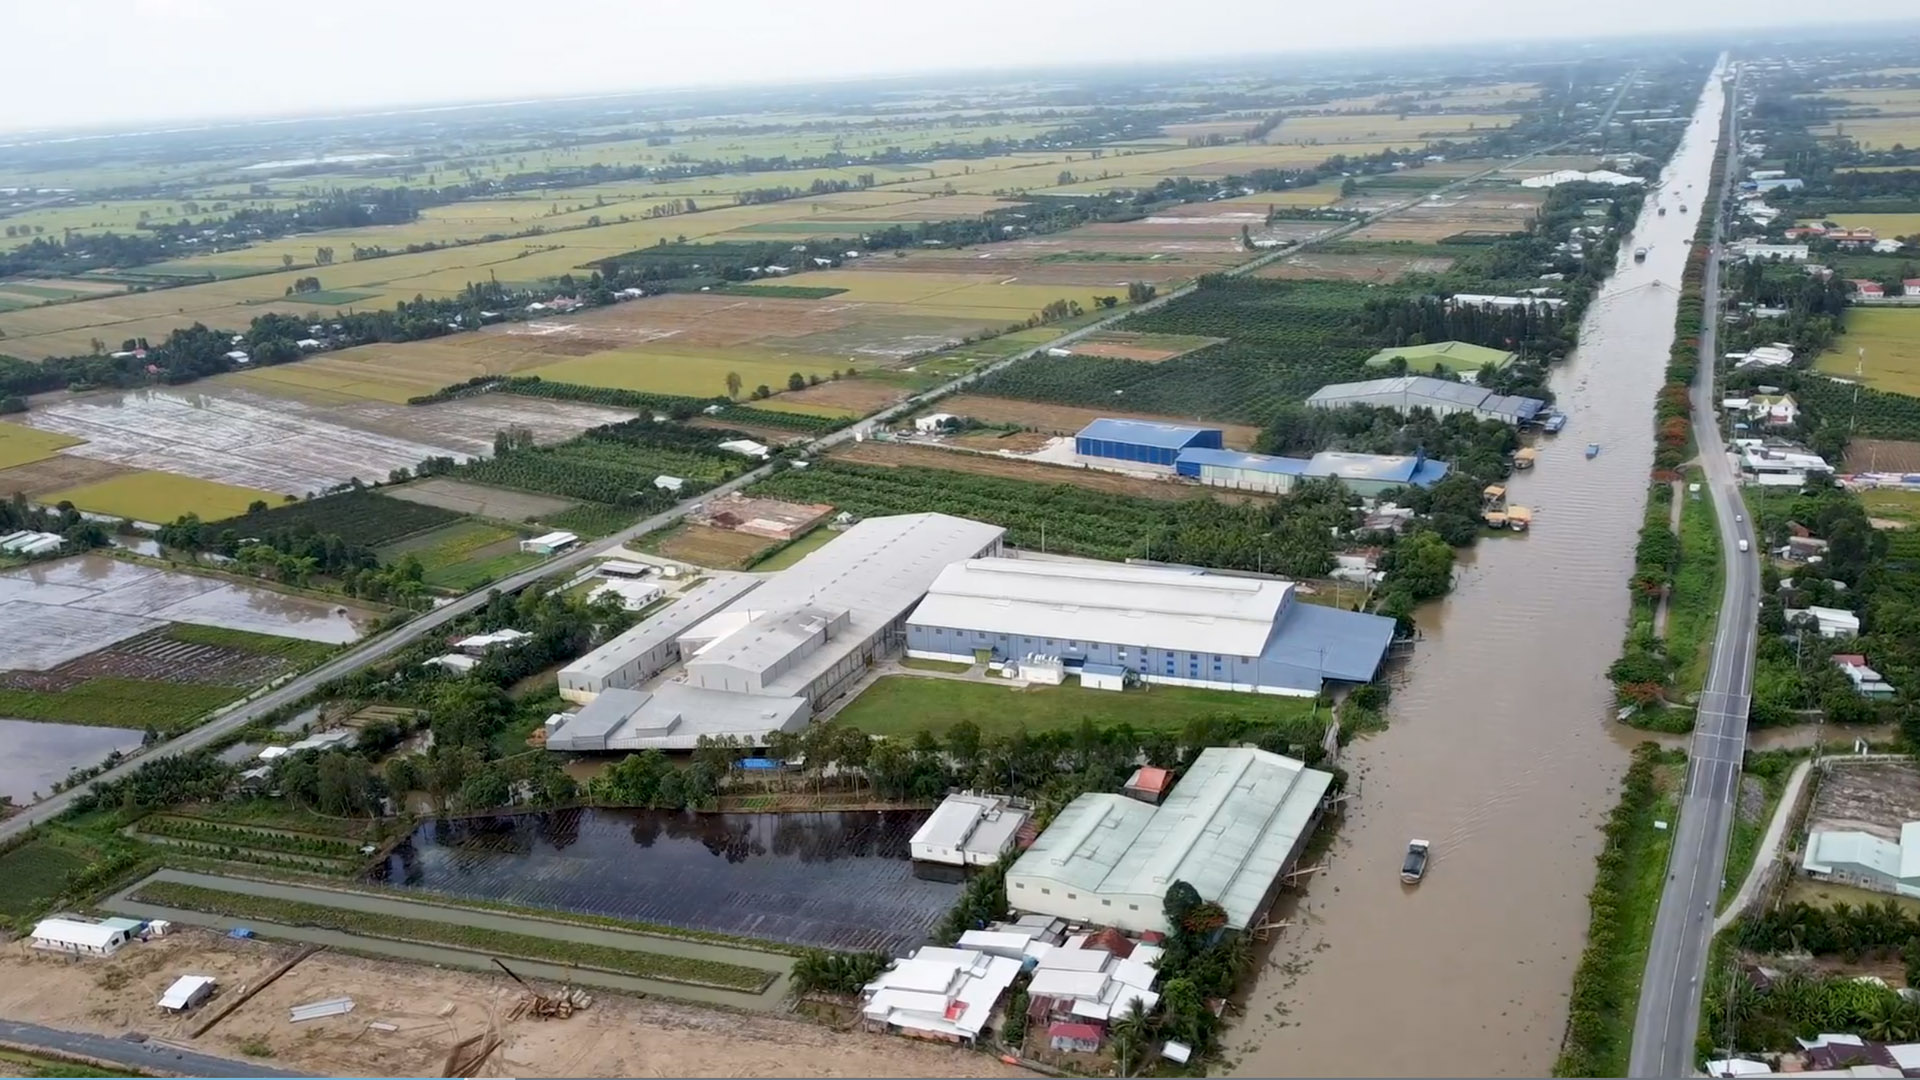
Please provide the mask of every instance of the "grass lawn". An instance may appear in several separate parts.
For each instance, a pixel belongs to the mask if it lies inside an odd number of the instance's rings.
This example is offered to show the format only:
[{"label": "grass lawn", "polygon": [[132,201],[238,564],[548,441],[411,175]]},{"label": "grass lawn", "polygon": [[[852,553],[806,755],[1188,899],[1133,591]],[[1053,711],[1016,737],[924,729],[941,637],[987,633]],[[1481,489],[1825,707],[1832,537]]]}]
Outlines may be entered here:
[{"label": "grass lawn", "polygon": [[42,1078],[68,1077],[79,1078],[136,1076],[141,1077],[153,1074],[117,1068],[110,1071],[79,1062],[46,1055],[33,1054],[12,1050],[0,1050],[0,1070],[10,1076]]},{"label": "grass lawn", "polygon": [[[1681,559],[1670,598],[1666,635],[1669,654],[1677,664],[1676,685],[1683,694],[1701,690],[1711,656],[1713,633],[1724,587],[1721,551],[1716,514],[1703,486],[1701,499],[1694,500],[1682,490]],[[1700,478],[1696,469],[1688,473],[1689,481]]]},{"label": "grass lawn", "polygon": [[1817,371],[1852,379],[1859,361],[1858,350],[1864,349],[1863,380],[1868,387],[1920,397],[1920,308],[1851,307],[1844,316],[1844,332],[1815,363]]},{"label": "grass lawn", "polygon": [[785,569],[795,564],[807,555],[831,542],[839,533],[821,525],[767,555],[750,568],[757,572],[770,572]]},{"label": "grass lawn", "polygon": [[519,533],[504,527],[467,518],[380,548],[377,555],[382,562],[391,562],[408,553],[419,559],[425,572],[425,583],[432,588],[466,591],[492,581],[539,560],[539,556],[518,551]]},{"label": "grass lawn", "polygon": [[278,505],[280,494],[163,472],[137,472],[43,496],[41,501],[51,505],[65,500],[84,510],[158,524],[168,523],[189,512],[208,522],[243,515],[256,500]]},{"label": "grass lawn", "polygon": [[777,540],[710,526],[683,522],[651,535],[641,544],[641,549],[700,566],[718,569],[738,569],[750,565],[760,554],[780,544]]},{"label": "grass lawn", "polygon": [[961,673],[971,670],[974,665],[948,661],[911,658],[901,658],[898,662],[900,666],[915,670],[922,670],[951,673]]},{"label": "grass lawn", "polygon": [[987,736],[1016,730],[1037,731],[1075,727],[1084,717],[1101,726],[1126,722],[1138,730],[1179,730],[1197,716],[1219,716],[1274,723],[1294,721],[1313,712],[1315,700],[1168,686],[1120,692],[1081,689],[1076,683],[1055,687],[1017,688],[977,682],[904,676],[881,677],[837,715],[837,721],[878,736],[912,735],[925,728],[938,736],[960,720],[972,720]]},{"label": "grass lawn", "polygon": [[51,457],[60,449],[77,444],[83,441],[63,434],[43,431],[14,423],[0,422],[0,468],[9,468]]},{"label": "grass lawn", "polygon": [[70,874],[83,870],[102,856],[99,849],[63,831],[56,830],[34,838],[0,856],[0,915],[15,918],[31,914],[64,891]]},{"label": "grass lawn", "polygon": [[306,667],[319,662],[337,650],[338,646],[322,642],[199,624],[181,623],[169,627],[167,636],[176,641],[229,648],[254,654],[280,657],[299,667]]}]

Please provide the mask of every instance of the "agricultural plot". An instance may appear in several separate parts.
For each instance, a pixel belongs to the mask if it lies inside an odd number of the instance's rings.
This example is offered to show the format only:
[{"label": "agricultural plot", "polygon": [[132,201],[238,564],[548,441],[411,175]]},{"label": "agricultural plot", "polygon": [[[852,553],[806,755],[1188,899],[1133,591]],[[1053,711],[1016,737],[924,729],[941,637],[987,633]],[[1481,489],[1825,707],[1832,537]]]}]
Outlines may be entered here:
[{"label": "agricultural plot", "polygon": [[50,899],[63,893],[71,876],[84,870],[104,856],[99,848],[63,830],[42,834],[0,855],[0,915],[11,919],[34,914]]},{"label": "agricultural plot", "polygon": [[35,720],[137,728],[149,726],[167,732],[181,730],[211,710],[280,675],[314,663],[329,650],[313,642],[277,639],[216,627],[162,627],[48,668],[37,670],[0,670],[0,714]]},{"label": "agricultural plot", "polygon": [[78,509],[153,524],[164,524],[188,512],[208,521],[244,513],[255,501],[277,501],[278,493],[165,472],[138,471],[51,493],[45,499],[51,503],[72,502]]},{"label": "agricultural plot", "polygon": [[47,432],[8,422],[0,422],[0,471],[52,457],[62,449],[77,444],[79,439],[54,432]]},{"label": "agricultural plot", "polygon": [[[972,418],[988,424],[1010,424],[1051,435],[1073,435],[1096,419],[1107,417],[1177,423],[1190,422],[1192,418],[1095,407],[1082,407],[973,394],[960,394],[940,401],[938,410]],[[1225,446],[1235,449],[1251,449],[1261,432],[1258,427],[1242,424],[1212,423],[1222,430]],[[1043,363],[1056,362],[1051,357]]]},{"label": "agricultural plot", "polygon": [[958,895],[958,885],[923,880],[913,875],[905,841],[926,817],[925,811],[694,815],[653,811],[586,809],[427,824],[414,832],[373,874],[373,880],[435,894],[569,911],[697,931],[837,949],[891,949],[922,941]]},{"label": "agricultural plot", "polygon": [[758,556],[782,542],[777,540],[705,525],[681,523],[648,540],[643,549],[674,559],[713,569],[743,569],[753,564]]},{"label": "agricultural plot", "polygon": [[11,643],[4,661],[15,670],[44,671],[170,622],[192,623],[339,645],[356,640],[375,614],[370,610],[301,598],[204,576],[159,570],[92,554],[0,573],[0,638]]},{"label": "agricultural plot", "polygon": [[1882,238],[1896,238],[1920,235],[1920,213],[1842,213],[1824,216],[1822,220],[1831,221],[1845,228],[1853,229],[1864,228],[1873,230],[1876,236]]},{"label": "agricultural plot", "polygon": [[1870,116],[1849,118],[1828,124],[1813,126],[1808,129],[1813,136],[1824,138],[1847,138],[1867,150],[1888,150],[1897,145],[1912,146],[1920,143],[1920,115]]},{"label": "agricultural plot", "polygon": [[1849,440],[1844,465],[1846,472],[1875,472],[1920,473],[1920,442],[1867,438],[1854,438]]},{"label": "agricultural plot", "polygon": [[362,860],[359,841],[345,837],[215,821],[158,813],[141,819],[135,827],[136,834],[147,841],[206,858],[344,875],[353,872]]},{"label": "agricultural plot", "polygon": [[1230,502],[1245,502],[1249,497],[1242,493],[1202,487],[1179,481],[1146,479],[1098,469],[1076,468],[991,454],[913,444],[868,442],[839,448],[832,453],[832,460],[892,468],[915,467],[1002,478],[1037,484],[1069,484],[1088,490],[1149,499],[1176,500],[1210,496]]},{"label": "agricultural plot", "polygon": [[[1859,378],[1869,387],[1911,397],[1920,396],[1920,310],[1891,307],[1850,307],[1844,317],[1844,332],[1815,363],[1815,370],[1854,380],[1857,365],[1862,373]],[[1865,350],[1864,361],[1858,350]]]},{"label": "agricultural plot", "polygon": [[459,513],[435,505],[397,499],[375,491],[349,491],[324,498],[283,504],[260,512],[248,513],[220,522],[221,529],[231,528],[241,536],[261,536],[277,532],[307,533],[340,536],[344,542],[358,546],[378,547],[459,521]]},{"label": "agricultural plot", "polygon": [[1281,405],[1301,401],[1324,384],[1366,378],[1364,362],[1372,352],[1358,326],[1367,303],[1391,297],[1383,287],[1331,282],[1285,282],[1240,278],[1214,283],[1175,302],[1125,321],[1128,330],[1228,337],[1228,343],[1157,364],[1088,357],[1036,358],[994,373],[974,387],[982,394],[1080,406],[1096,411],[1121,403],[1131,410],[1168,417],[1265,423]]},{"label": "agricultural plot", "polygon": [[1456,260],[1451,256],[1425,253],[1403,253],[1394,251],[1396,247],[1415,247],[1414,245],[1376,244],[1363,248],[1359,245],[1342,245],[1343,250],[1334,251],[1310,250],[1283,259],[1255,271],[1255,276],[1274,279],[1354,281],[1380,284],[1396,281],[1408,273],[1440,274],[1451,268]]},{"label": "agricultural plot", "polygon": [[[660,507],[745,471],[753,460],[717,447],[724,434],[695,429],[638,422],[592,431],[578,439],[555,446],[517,450],[501,457],[475,461],[458,470],[459,479],[604,504],[646,509]],[[671,493],[655,483],[661,476],[676,477],[689,486]]]},{"label": "agricultural plot", "polygon": [[1542,194],[1531,189],[1488,187],[1474,187],[1422,202],[1386,219],[1367,226],[1352,235],[1352,240],[1360,243],[1405,241],[1436,243],[1455,237],[1493,236],[1523,231],[1535,217],[1544,199]]},{"label": "agricultural plot", "polygon": [[[248,489],[245,499],[210,488],[181,489],[182,497],[200,497],[231,514],[256,499],[319,492],[358,478],[383,482],[395,469],[412,469],[427,457],[468,458],[490,452],[497,431],[524,427],[542,442],[569,437],[587,428],[631,418],[632,412],[561,401],[490,395],[413,408],[368,401],[322,404],[266,396],[218,378],[188,393],[155,390],[105,393],[57,401],[21,415],[22,422],[40,430],[86,440],[65,453],[125,467]],[[167,521],[191,508],[149,504],[142,520]]]},{"label": "agricultural plot", "polygon": [[1120,331],[1103,331],[1078,339],[1071,347],[1074,354],[1153,363],[1169,359],[1221,342],[1226,339],[1195,335],[1155,334]]},{"label": "agricultural plot", "polygon": [[547,518],[571,508],[575,504],[567,500],[459,481],[443,477],[435,477],[385,489],[383,493],[389,497],[468,515],[506,522],[520,522]]},{"label": "agricultural plot", "polygon": [[520,534],[510,529],[484,522],[467,520],[455,522],[380,548],[377,554],[382,563],[392,563],[409,554],[420,561],[425,572],[424,582],[430,587],[462,592],[538,561],[540,556],[520,552],[518,546]]}]

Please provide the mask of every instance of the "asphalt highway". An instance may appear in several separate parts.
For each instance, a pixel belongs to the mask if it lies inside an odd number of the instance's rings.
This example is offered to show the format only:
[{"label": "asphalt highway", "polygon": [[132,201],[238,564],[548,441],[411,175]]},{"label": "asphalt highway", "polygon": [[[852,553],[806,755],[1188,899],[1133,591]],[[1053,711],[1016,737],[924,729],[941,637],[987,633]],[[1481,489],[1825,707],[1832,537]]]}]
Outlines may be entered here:
[{"label": "asphalt highway", "polygon": [[94,1034],[74,1032],[11,1020],[0,1020],[0,1043],[59,1056],[113,1063],[134,1071],[205,1077],[297,1077],[305,1074],[269,1068],[253,1062],[229,1059],[202,1053],[151,1040],[136,1042]]},{"label": "asphalt highway", "polygon": [[[1742,540],[1753,550],[1758,546],[1738,490],[1736,472],[1721,439],[1713,392],[1720,308],[1721,216],[1715,220],[1703,286],[1704,312],[1698,377],[1691,393],[1694,431],[1710,497],[1718,517],[1726,581],[1708,675],[1698,707],[1685,787],[1639,999],[1628,1074],[1633,1077],[1681,1077],[1693,1075],[1701,992],[1717,900],[1722,887],[1732,815],[1738,795],[1754,669],[1760,575],[1756,552],[1739,550]],[[1737,105],[1729,108],[1721,152],[1738,155]],[[1724,216],[1735,169],[1727,169],[1719,211]]]}]

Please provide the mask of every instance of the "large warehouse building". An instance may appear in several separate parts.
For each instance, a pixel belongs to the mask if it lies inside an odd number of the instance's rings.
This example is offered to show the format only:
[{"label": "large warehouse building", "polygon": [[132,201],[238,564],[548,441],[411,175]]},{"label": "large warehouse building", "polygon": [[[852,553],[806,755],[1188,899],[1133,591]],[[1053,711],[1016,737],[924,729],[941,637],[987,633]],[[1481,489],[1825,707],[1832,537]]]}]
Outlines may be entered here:
[{"label": "large warehouse building", "polygon": [[1181,451],[1176,460],[1175,473],[1213,486],[1272,493],[1287,493],[1303,478],[1334,478],[1362,497],[1372,497],[1394,488],[1406,486],[1430,487],[1448,474],[1448,464],[1427,459],[1422,452],[1411,455],[1378,455],[1326,451],[1307,459],[1254,454],[1231,450],[1193,449]]},{"label": "large warehouse building", "polygon": [[1068,804],[1006,874],[1006,893],[1012,909],[1116,928],[1130,933],[1169,932],[1162,909],[1166,891],[1176,880],[1190,883],[1203,899],[1222,904],[1230,927],[1243,931],[1260,923],[1320,819],[1332,776],[1293,759],[1252,748],[1204,749],[1158,807],[1119,794],[1084,794]]},{"label": "large warehouse building", "polygon": [[[907,614],[949,564],[1000,553],[1004,528],[947,515],[928,513],[867,519],[771,579],[726,574],[696,584],[680,600],[563,669],[558,678],[563,698],[588,707],[549,724],[547,746],[555,750],[691,749],[700,734],[736,736],[758,742],[770,731],[798,729],[821,703],[843,693],[876,660],[905,647]],[[684,670],[649,688],[642,687],[677,665]]]},{"label": "large warehouse building", "polygon": [[1415,408],[1426,408],[1438,415],[1464,413],[1517,425],[1529,424],[1547,405],[1542,400],[1497,394],[1482,387],[1423,376],[1404,376],[1349,383],[1334,384],[1321,388],[1306,400],[1310,407],[1326,409],[1363,405],[1406,411]]},{"label": "large warehouse building", "polygon": [[1078,433],[1075,440],[1075,454],[1081,458],[1173,469],[1180,452],[1190,449],[1220,449],[1224,446],[1222,430],[1125,419],[1100,418],[1092,422]]},{"label": "large warehouse building", "polygon": [[1374,679],[1396,629],[1393,619],[1300,602],[1289,582],[1208,574],[1199,571],[1098,563],[985,558],[956,563],[942,571],[906,623],[909,656],[972,663],[979,659],[1018,660],[1035,655],[1060,657],[1069,671],[1086,666],[1123,669],[1144,682],[1296,696],[1317,695],[1325,681],[1366,682]]}]

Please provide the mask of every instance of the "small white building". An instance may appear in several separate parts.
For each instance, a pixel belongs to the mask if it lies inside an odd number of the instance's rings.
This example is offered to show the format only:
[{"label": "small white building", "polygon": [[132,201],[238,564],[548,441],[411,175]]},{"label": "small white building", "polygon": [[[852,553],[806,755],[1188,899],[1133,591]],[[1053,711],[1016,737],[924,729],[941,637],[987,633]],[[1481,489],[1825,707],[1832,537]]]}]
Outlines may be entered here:
[{"label": "small white building", "polygon": [[1022,969],[1021,961],[1002,956],[991,956],[974,950],[926,946],[893,964],[862,990],[862,1017],[870,1030],[889,1031],[940,1041],[972,1044],[984,1028],[996,1004]]},{"label": "small white building", "polygon": [[915,430],[920,433],[932,433],[940,431],[947,423],[959,419],[953,414],[941,412],[914,419]]},{"label": "small white building", "polygon": [[250,362],[249,354],[243,350],[235,349],[224,354],[224,358],[229,361],[236,364],[246,364]]},{"label": "small white building", "polygon": [[962,793],[948,796],[909,840],[912,860],[960,866],[990,865],[1012,848],[1016,834],[1027,818],[1027,813],[1010,805],[1006,799],[997,796]]},{"label": "small white building", "polygon": [[575,533],[564,531],[554,531],[537,537],[521,540],[519,545],[521,552],[548,556],[576,545],[580,538]]},{"label": "small white building", "polygon": [[36,949],[73,955],[109,956],[115,953],[132,939],[132,926],[127,925],[129,921],[99,922],[69,917],[53,917],[38,922],[31,933],[31,945]]},{"label": "small white building", "polygon": [[314,351],[323,348],[323,342],[314,338],[304,338],[296,341],[296,347],[304,351]]},{"label": "small white building", "polygon": [[477,658],[460,654],[445,654],[422,662],[422,666],[437,667],[454,674],[465,674],[473,670],[479,662]]},{"label": "small white building", "polygon": [[176,980],[166,991],[158,1002],[158,1007],[165,1011],[176,1013],[188,1011],[210,997],[216,985],[216,980],[210,977],[198,975],[185,975]]},{"label": "small white building", "polygon": [[768,447],[756,441],[747,439],[739,439],[725,441],[718,444],[719,449],[753,458],[764,459],[769,456],[770,451]]},{"label": "small white building", "polygon": [[474,635],[461,639],[454,643],[454,647],[464,653],[474,656],[480,656],[495,648],[511,648],[531,639],[533,635],[527,632],[508,628],[493,632]]},{"label": "small white building", "polygon": [[1730,250],[1732,254],[1747,261],[1767,261],[1806,262],[1809,257],[1809,247],[1804,244],[1775,244],[1748,242],[1741,242],[1730,245]]},{"label": "small white building", "polygon": [[658,489],[674,493],[680,492],[686,483],[686,479],[663,474],[654,479],[653,484]]},{"label": "small white building", "polygon": [[1859,617],[1851,611],[1819,606],[1809,606],[1808,608],[1788,611],[1785,616],[1790,625],[1812,625],[1822,637],[1836,639],[1858,637],[1860,630]]},{"label": "small white building", "polygon": [[641,610],[665,595],[665,589],[659,585],[640,580],[626,579],[607,580],[589,594],[589,599],[595,601],[611,596],[619,599],[624,609],[631,611]]}]

